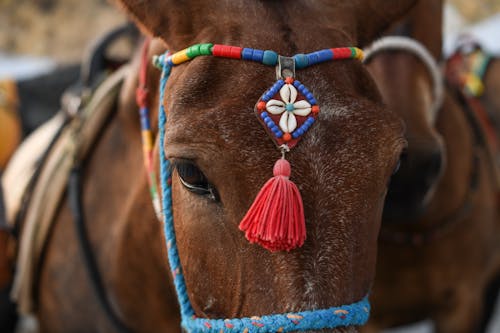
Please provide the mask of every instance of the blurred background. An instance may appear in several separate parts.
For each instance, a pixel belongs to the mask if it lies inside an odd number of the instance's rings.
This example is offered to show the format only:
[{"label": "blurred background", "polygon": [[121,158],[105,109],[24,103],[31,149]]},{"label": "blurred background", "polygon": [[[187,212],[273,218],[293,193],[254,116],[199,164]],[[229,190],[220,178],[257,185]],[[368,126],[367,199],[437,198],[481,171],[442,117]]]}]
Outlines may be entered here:
[{"label": "blurred background", "polygon": [[[79,61],[86,45],[94,38],[104,31],[125,21],[124,15],[104,0],[0,0],[0,53],[13,53],[41,57],[47,57],[59,63],[70,63]],[[455,8],[453,16],[460,15],[460,23],[465,27],[478,22],[500,11],[500,0],[482,0],[478,1],[462,0],[448,0],[447,3]],[[452,24],[456,25],[454,17]]]},{"label": "blurred background", "polygon": [[[30,107],[27,105],[19,105],[19,99],[23,101],[23,95],[29,95],[32,100],[41,84],[51,93],[42,92],[45,97],[43,101],[37,100],[37,112],[30,115],[30,119],[23,119],[23,128],[6,127],[17,133],[0,133],[0,145],[10,144],[2,135],[18,141],[22,136],[31,131],[58,109],[60,94],[68,85],[77,79],[79,71],[79,64],[91,41],[110,29],[126,22],[125,16],[106,1],[100,0],[0,0],[0,108]],[[471,31],[480,39],[484,38],[485,47],[500,55],[500,0],[448,0],[445,21],[445,54],[450,54],[456,38],[462,31]],[[426,333],[432,330],[430,324],[424,322],[414,326],[388,331],[386,333]],[[42,75],[58,70],[58,81],[53,83]],[[500,313],[490,328],[490,332],[500,332]],[[0,155],[0,171],[5,158]],[[14,97],[13,89],[17,89],[19,98]],[[10,121],[7,115],[0,122]],[[42,76],[37,82],[31,79]],[[17,85],[9,84],[15,80]]]}]

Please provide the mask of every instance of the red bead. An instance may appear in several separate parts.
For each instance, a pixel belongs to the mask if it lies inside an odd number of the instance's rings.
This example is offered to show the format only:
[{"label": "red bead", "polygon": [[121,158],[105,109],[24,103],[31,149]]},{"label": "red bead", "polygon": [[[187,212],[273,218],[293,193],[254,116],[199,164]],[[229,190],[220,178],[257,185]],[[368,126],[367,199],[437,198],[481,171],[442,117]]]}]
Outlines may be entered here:
[{"label": "red bead", "polygon": [[291,140],[292,138],[291,134],[289,133],[284,133],[283,136],[283,140],[287,142]]},{"label": "red bead", "polygon": [[350,49],[349,48],[341,47],[343,48],[338,48],[330,49],[333,51],[334,55],[334,59],[346,59],[351,58],[352,53]]},{"label": "red bead", "polygon": [[262,101],[260,101],[259,103],[258,101],[257,108],[260,111],[262,111],[266,109],[266,102]]},{"label": "red bead", "polygon": [[315,114],[319,113],[320,110],[318,105],[313,105],[312,108],[312,113]]},{"label": "red bead", "polygon": [[287,77],[285,80],[286,83],[288,84],[292,84],[294,81],[295,80],[291,77]]},{"label": "red bead", "polygon": [[215,44],[213,47],[213,51],[212,52],[213,56],[224,57],[228,58],[241,59],[241,53],[243,49],[243,48],[239,47],[223,45],[219,44]]}]

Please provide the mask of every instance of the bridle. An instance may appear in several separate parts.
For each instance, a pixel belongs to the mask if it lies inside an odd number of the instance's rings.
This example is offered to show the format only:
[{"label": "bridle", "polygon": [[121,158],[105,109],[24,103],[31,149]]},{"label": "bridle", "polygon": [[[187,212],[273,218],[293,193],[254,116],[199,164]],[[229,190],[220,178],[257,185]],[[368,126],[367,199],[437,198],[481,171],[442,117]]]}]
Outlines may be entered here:
[{"label": "bridle", "polygon": [[[365,324],[368,319],[370,306],[367,296],[357,302],[347,305],[322,309],[290,313],[274,314],[244,318],[220,319],[208,319],[196,317],[187,293],[187,289],[179,257],[173,222],[172,205],[171,173],[170,164],[164,153],[167,116],[164,105],[166,85],[173,66],[181,64],[198,56],[219,56],[225,58],[239,59],[259,62],[269,66],[276,66],[278,71],[281,72],[282,59],[278,54],[272,51],[254,50],[222,45],[200,44],[173,54],[167,53],[154,59],[154,64],[162,70],[160,83],[159,122],[160,169],[160,176],[162,192],[162,212],[170,266],[181,312],[182,326],[189,333],[244,333],[285,332],[315,330]],[[287,65],[287,70],[295,71],[295,69],[304,68],[321,62],[335,60],[361,58],[362,54],[361,50],[354,48],[339,48],[323,50],[304,55],[297,55],[292,58],[284,58],[285,62],[292,60],[292,66]],[[264,93],[263,97],[272,95],[276,85]],[[188,52],[194,48],[203,51],[196,54]],[[213,50],[225,50],[215,55]]]},{"label": "bridle", "polygon": [[416,40],[405,36],[386,36],[372,43],[368,48],[364,50],[365,56],[364,63],[368,63],[378,54],[387,51],[402,51],[413,55],[423,63],[431,77],[433,89],[433,102],[429,111],[429,117],[431,125],[434,127],[439,110],[442,106],[444,99],[444,81],[443,76],[438,64],[426,47]]}]

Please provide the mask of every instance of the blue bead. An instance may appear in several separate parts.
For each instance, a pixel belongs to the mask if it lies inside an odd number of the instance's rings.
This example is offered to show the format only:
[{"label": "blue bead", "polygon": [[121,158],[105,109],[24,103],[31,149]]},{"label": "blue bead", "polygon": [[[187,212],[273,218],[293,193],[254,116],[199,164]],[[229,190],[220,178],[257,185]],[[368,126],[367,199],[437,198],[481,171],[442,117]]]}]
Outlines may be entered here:
[{"label": "blue bead", "polygon": [[299,136],[298,131],[294,131],[296,132],[292,133],[292,138],[297,139]]},{"label": "blue bead", "polygon": [[266,65],[274,66],[277,64],[278,60],[278,55],[276,52],[268,50],[265,50],[263,56],[263,58],[262,63]]},{"label": "blue bead", "polygon": [[312,93],[310,92],[309,92],[306,94],[306,98],[309,100],[314,98]]},{"label": "blue bead", "polygon": [[293,85],[297,88],[301,85],[300,81],[296,80],[294,80]]},{"label": "blue bead", "polygon": [[289,103],[285,105],[285,110],[291,112],[289,111],[293,111],[295,108],[294,109],[294,104]]},{"label": "blue bead", "polygon": [[254,49],[253,56],[252,55],[252,60],[258,62],[262,62],[263,60],[264,55],[264,51],[262,50]]},{"label": "blue bead", "polygon": [[308,120],[307,118],[306,123],[313,124],[315,121],[316,120],[312,117],[308,117]]},{"label": "blue bead", "polygon": [[269,91],[267,93],[266,91],[265,97],[269,98],[268,99],[268,100],[272,98],[275,94],[275,92]]},{"label": "blue bead", "polygon": [[167,59],[167,63],[170,67],[174,66],[173,62],[172,61],[172,56],[169,56]]},{"label": "blue bead", "polygon": [[283,134],[280,130],[278,133],[275,133],[275,137],[280,138],[284,135]]},{"label": "blue bead", "polygon": [[140,110],[140,116],[143,117],[148,117],[149,113],[149,112],[148,108],[144,107],[141,107]]},{"label": "blue bead", "polygon": [[274,127],[272,126],[275,125],[273,121],[272,120],[268,120],[267,122],[266,120],[266,125],[270,128]]},{"label": "blue bead", "polygon": [[309,65],[316,64],[318,63],[327,61],[332,59],[333,57],[333,52],[329,49],[322,49],[324,50],[317,51],[306,55],[309,62]]},{"label": "blue bead", "polygon": [[271,127],[272,132],[276,134],[278,134],[280,131],[278,127],[276,126],[272,128]]},{"label": "blue bead", "polygon": [[262,98],[262,100],[266,102],[270,100],[274,95],[275,94],[271,91],[267,91]]},{"label": "blue bead", "polygon": [[295,59],[295,67],[298,69],[304,68],[308,66],[309,65],[307,57],[303,54],[297,54],[292,57]]},{"label": "blue bead", "polygon": [[319,59],[316,53],[310,53],[306,55],[309,65],[311,65],[315,64],[319,62]]},{"label": "blue bead", "polygon": [[141,122],[141,128],[144,130],[150,130],[151,126],[150,128],[150,122],[149,118],[145,117],[142,117],[140,118]]},{"label": "blue bead", "polygon": [[242,52],[242,59],[247,60],[259,62],[262,62],[263,56],[264,51],[250,48],[244,48]]},{"label": "blue bead", "polygon": [[316,105],[317,103],[318,102],[314,99],[316,98],[310,98],[309,101],[311,105]]},{"label": "blue bead", "polygon": [[301,83],[298,87],[297,86],[298,90],[302,92],[305,88],[306,89],[304,85],[302,84]]},{"label": "blue bead", "polygon": [[254,50],[251,48],[243,48],[241,55],[243,60],[252,60],[252,58]]},{"label": "blue bead", "polygon": [[264,118],[268,117],[268,113],[264,111],[265,112],[262,112],[260,116],[262,117],[260,118],[266,119]]}]

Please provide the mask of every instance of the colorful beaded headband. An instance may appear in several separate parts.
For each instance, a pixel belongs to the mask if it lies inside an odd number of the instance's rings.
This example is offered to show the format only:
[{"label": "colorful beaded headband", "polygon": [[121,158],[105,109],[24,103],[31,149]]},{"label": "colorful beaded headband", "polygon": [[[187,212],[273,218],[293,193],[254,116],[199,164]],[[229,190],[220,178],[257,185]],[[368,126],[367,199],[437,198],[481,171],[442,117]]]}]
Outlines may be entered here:
[{"label": "colorful beaded headband", "polygon": [[263,94],[256,104],[255,109],[257,117],[282,153],[282,158],[277,161],[273,169],[274,176],[263,187],[240,224],[240,228],[250,242],[259,244],[271,251],[290,250],[303,245],[306,237],[306,230],[302,199],[299,191],[295,184],[289,180],[291,169],[289,162],[285,160],[285,154],[294,147],[314,123],[320,110],[316,100],[311,92],[299,81],[295,79],[295,70],[328,61],[346,59],[363,59],[363,53],[360,49],[353,47],[326,49],[307,54],[298,54],[292,57],[283,57],[272,51],[213,44],[197,44],[173,54],[165,54],[155,58],[154,63],[158,68],[172,67],[201,56],[212,56],[252,61],[276,67],[277,82]]},{"label": "colorful beaded headband", "polygon": [[[164,148],[167,117],[164,106],[165,88],[172,66],[177,65],[201,55],[208,55],[256,61],[271,66],[277,66],[278,81],[257,101],[256,111],[258,116],[282,152],[283,156],[274,167],[275,176],[266,183],[240,225],[240,229],[245,230],[247,239],[256,242],[271,250],[289,250],[302,244],[305,238],[305,227],[301,197],[297,188],[288,178],[290,174],[290,166],[284,158],[285,153],[296,144],[313,123],[319,109],[313,96],[301,83],[294,79],[295,68],[302,68],[329,60],[362,58],[362,51],[356,48],[341,48],[324,50],[304,55],[297,55],[292,58],[281,57],[272,51],[265,51],[220,45],[198,44],[172,55],[168,53],[154,59],[154,64],[162,70],[160,86],[159,121],[159,146]],[[172,212],[172,197],[170,181],[171,173],[170,164],[161,148],[160,153],[160,165],[163,215],[169,262],[181,310],[182,326],[188,333],[265,333],[301,331],[327,329],[365,324],[369,317],[370,305],[367,296],[357,302],[348,305],[308,311],[241,318],[223,319],[209,319],[196,317],[188,296],[177,247]],[[272,201],[283,201],[291,198],[298,201],[299,209],[292,209],[291,213],[285,211],[283,206],[273,205]],[[287,235],[283,236],[278,232],[270,233],[265,218],[272,220],[271,226],[282,223],[281,229],[286,229]],[[263,210],[275,210],[273,214],[263,214],[258,204],[260,199],[267,204]],[[274,195],[278,192],[286,192],[290,198],[281,198]],[[283,117],[284,112],[288,112],[297,118],[295,126],[290,115]],[[141,120],[147,113],[147,108],[141,105]],[[285,225],[294,219],[302,221],[291,226]],[[145,149],[145,157],[149,158],[150,149]],[[299,232],[297,227],[301,222],[303,227]],[[276,218],[282,214],[286,218]],[[292,138],[285,137],[288,132]],[[300,101],[306,101],[310,106]],[[303,231],[303,236],[298,235]]]}]

